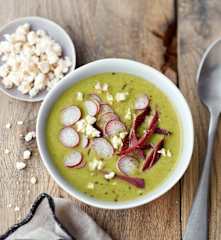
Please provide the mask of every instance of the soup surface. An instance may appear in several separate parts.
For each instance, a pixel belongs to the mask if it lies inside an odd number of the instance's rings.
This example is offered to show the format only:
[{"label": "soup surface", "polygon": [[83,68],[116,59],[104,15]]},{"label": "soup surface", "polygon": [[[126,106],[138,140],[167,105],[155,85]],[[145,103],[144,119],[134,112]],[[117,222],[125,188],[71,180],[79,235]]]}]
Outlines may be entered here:
[{"label": "soup surface", "polygon": [[[81,80],[64,92],[56,101],[49,114],[46,126],[46,138],[48,151],[53,162],[64,179],[80,191],[94,198],[109,201],[124,201],[134,199],[153,191],[166,179],[174,168],[179,157],[181,146],[181,130],[178,117],[168,98],[157,88],[149,82],[139,77],[122,73],[104,73]],[[132,124],[139,114],[141,119],[136,119],[136,125]]]}]

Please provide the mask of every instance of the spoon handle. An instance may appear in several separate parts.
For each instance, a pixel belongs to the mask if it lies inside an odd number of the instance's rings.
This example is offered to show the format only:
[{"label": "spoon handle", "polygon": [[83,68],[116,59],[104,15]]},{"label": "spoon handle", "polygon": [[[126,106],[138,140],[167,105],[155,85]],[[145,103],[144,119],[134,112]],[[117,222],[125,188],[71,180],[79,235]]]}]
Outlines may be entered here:
[{"label": "spoon handle", "polygon": [[194,200],[192,208],[190,214],[183,240],[193,240],[197,239],[202,240],[208,240],[208,194],[209,188],[212,157],[214,141],[217,127],[219,118],[219,113],[217,112],[211,111],[210,121],[208,135],[208,143],[207,150],[205,158],[203,165],[202,172],[200,177],[199,184]]}]

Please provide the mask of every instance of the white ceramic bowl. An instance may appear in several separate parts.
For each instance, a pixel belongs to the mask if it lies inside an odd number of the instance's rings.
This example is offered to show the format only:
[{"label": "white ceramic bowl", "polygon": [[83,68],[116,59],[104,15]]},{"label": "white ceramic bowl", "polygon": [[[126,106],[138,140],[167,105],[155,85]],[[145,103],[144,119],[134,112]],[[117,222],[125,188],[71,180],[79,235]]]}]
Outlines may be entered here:
[{"label": "white ceramic bowl", "polygon": [[[85,203],[96,207],[108,209],[122,209],[135,207],[149,202],[159,197],[175,185],[183,175],[189,164],[192,154],[194,139],[194,133],[191,113],[187,103],[178,88],[165,76],[158,71],[146,65],[134,61],[123,59],[103,59],[85,65],[70,73],[62,82],[58,83],[46,97],[40,109],[37,121],[37,142],[41,157],[47,169],[56,182],[66,191],[73,196]],[[72,186],[60,175],[49,156],[46,145],[45,138],[45,124],[50,110],[54,103],[65,90],[81,79],[87,78],[90,76],[106,72],[122,72],[139,76],[149,81],[164,92],[170,100],[174,107],[180,119],[182,130],[182,150],[176,166],[166,180],[157,188],[153,191],[137,199],[123,202],[108,202],[94,199],[80,192]]]},{"label": "white ceramic bowl", "polygon": [[[74,69],[75,69],[76,63],[76,54],[74,45],[71,39],[64,29],[54,22],[45,18],[39,17],[23,17],[25,18],[20,18],[13,21],[2,27],[1,26],[0,33],[0,41],[6,40],[4,38],[5,33],[6,34],[10,34],[14,33],[17,27],[25,23],[29,23],[31,25],[31,29],[35,30],[42,29],[46,31],[49,36],[61,45],[63,51],[63,55],[69,57],[73,64],[72,68],[70,71]],[[0,81],[0,90],[6,94],[11,97],[19,100],[31,102],[35,102],[43,100],[47,93],[48,93],[46,90],[41,92],[36,96],[32,98],[28,95],[25,95],[20,92],[15,88],[10,89],[6,89]],[[0,62],[0,66],[2,64],[1,60]],[[59,80],[62,81],[63,79]]]}]

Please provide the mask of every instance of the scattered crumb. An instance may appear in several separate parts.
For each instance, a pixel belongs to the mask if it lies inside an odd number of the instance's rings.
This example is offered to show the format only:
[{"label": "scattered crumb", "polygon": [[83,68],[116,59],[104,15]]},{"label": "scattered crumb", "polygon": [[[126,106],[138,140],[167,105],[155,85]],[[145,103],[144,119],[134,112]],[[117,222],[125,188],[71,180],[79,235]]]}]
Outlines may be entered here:
[{"label": "scattered crumb", "polygon": [[161,149],[157,151],[158,153],[163,154],[161,155],[165,157],[167,155],[166,152],[165,148],[161,148]]},{"label": "scattered crumb", "polygon": [[30,142],[32,139],[36,137],[36,133],[33,131],[28,132],[25,136],[25,140],[26,142]]},{"label": "scattered crumb", "polygon": [[16,162],[16,169],[18,170],[22,170],[22,169],[26,168],[26,163],[22,162]]},{"label": "scattered crumb", "polygon": [[17,125],[23,125],[23,121],[17,121]]},{"label": "scattered crumb", "polygon": [[23,134],[19,134],[19,137],[22,138],[23,136]]},{"label": "scattered crumb", "polygon": [[108,91],[109,85],[106,83],[104,83],[102,87],[102,91]]},{"label": "scattered crumb", "polygon": [[17,205],[14,209],[15,212],[20,211],[20,209]]},{"label": "scattered crumb", "polygon": [[27,194],[30,194],[30,190],[27,190]]},{"label": "scattered crumb", "polygon": [[30,159],[31,155],[31,151],[29,150],[25,150],[23,153],[23,159],[27,160]]},{"label": "scattered crumb", "polygon": [[9,149],[5,149],[4,153],[5,151],[5,154],[9,154],[10,153]]},{"label": "scattered crumb", "polygon": [[32,185],[33,184],[36,184],[37,182],[37,178],[35,177],[31,177],[30,181]]},{"label": "scattered crumb", "polygon": [[76,94],[76,98],[78,101],[82,101],[83,99],[83,93],[81,92],[77,92]]},{"label": "scattered crumb", "polygon": [[102,88],[101,84],[98,82],[97,82],[95,86],[96,91],[97,90],[101,90]]},{"label": "scattered crumb", "polygon": [[166,156],[167,155],[168,157],[172,157],[172,154],[170,150],[167,150]]},{"label": "scattered crumb", "polygon": [[11,128],[11,124],[9,123],[8,123],[5,125],[6,129],[10,129]]},{"label": "scattered crumb", "polygon": [[88,189],[94,189],[94,183],[89,182],[87,186]]},{"label": "scattered crumb", "polygon": [[111,179],[115,177],[115,172],[111,171],[113,172],[110,172],[104,175],[104,178],[107,179]]},{"label": "scattered crumb", "polygon": [[7,207],[7,208],[11,208],[12,206],[12,204],[8,204]]},{"label": "scattered crumb", "polygon": [[113,186],[117,185],[117,181],[116,183],[115,181],[111,183]]}]

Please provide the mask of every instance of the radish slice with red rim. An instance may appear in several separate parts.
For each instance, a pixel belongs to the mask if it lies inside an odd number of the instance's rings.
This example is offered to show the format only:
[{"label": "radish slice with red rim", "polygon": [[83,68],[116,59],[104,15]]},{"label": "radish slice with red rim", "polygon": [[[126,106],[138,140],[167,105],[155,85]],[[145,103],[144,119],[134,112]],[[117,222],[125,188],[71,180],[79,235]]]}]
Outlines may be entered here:
[{"label": "radish slice with red rim", "polygon": [[104,127],[109,121],[114,120],[119,120],[119,118],[115,113],[111,112],[107,112],[101,115],[100,116],[98,121],[97,124],[99,128],[103,129]]},{"label": "radish slice with red rim", "polygon": [[81,163],[82,159],[82,156],[80,152],[75,151],[71,153],[65,157],[64,164],[67,167],[72,168],[77,166]]},{"label": "radish slice with red rim", "polygon": [[61,115],[61,123],[66,126],[68,126],[72,125],[79,120],[81,116],[81,112],[79,108],[76,106],[70,106],[62,110]]},{"label": "radish slice with red rim", "polygon": [[89,145],[89,138],[88,140],[87,136],[84,135],[82,136],[81,145],[84,149],[85,148]]},{"label": "radish slice with red rim", "polygon": [[108,158],[112,156],[114,152],[113,146],[104,138],[95,138],[93,141],[92,146],[95,151],[98,155],[99,157]]},{"label": "radish slice with red rim", "polygon": [[87,162],[83,160],[79,163],[81,164],[79,164],[73,168],[77,169],[80,169],[86,166]]},{"label": "radish slice with red rim", "polygon": [[97,103],[98,102],[96,102],[92,100],[89,100],[85,101],[85,106],[87,111],[90,116],[95,116],[99,111],[99,107]]},{"label": "radish slice with red rim", "polygon": [[80,138],[79,140],[79,136],[78,134],[73,128],[69,127],[67,127],[63,128],[60,132],[60,140],[62,144],[66,147],[76,147],[74,146],[78,145]]},{"label": "radish slice with red rim", "polygon": [[126,127],[125,126],[121,121],[117,120],[113,120],[109,121],[105,126],[105,130],[104,128],[105,135],[110,136],[116,135],[117,134],[121,132],[125,132],[126,131]]},{"label": "radish slice with red rim", "polygon": [[148,106],[149,102],[149,101],[148,97],[144,94],[142,95],[141,95],[136,98],[135,105],[135,109],[139,110],[143,110],[144,109]]},{"label": "radish slice with red rim", "polygon": [[103,102],[102,101],[102,99],[96,94],[90,94],[90,98],[93,100],[95,100],[99,103]]},{"label": "radish slice with red rim", "polygon": [[103,114],[109,112],[113,112],[113,109],[107,104],[101,104],[100,107],[100,113]]},{"label": "radish slice with red rim", "polygon": [[131,175],[135,174],[135,173],[139,166],[139,162],[134,158],[130,156],[124,156],[120,158],[117,163],[117,166],[121,173],[125,174],[126,175]]}]

